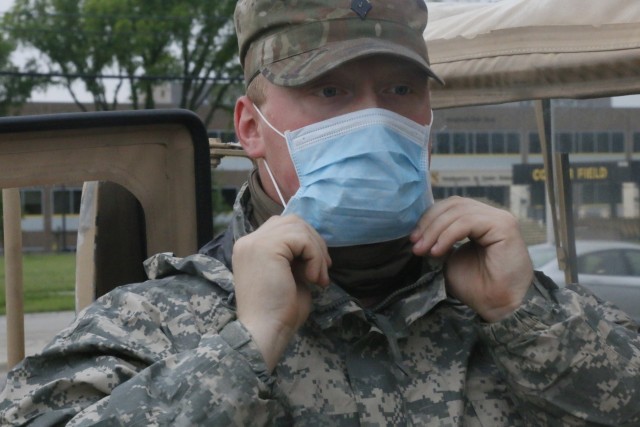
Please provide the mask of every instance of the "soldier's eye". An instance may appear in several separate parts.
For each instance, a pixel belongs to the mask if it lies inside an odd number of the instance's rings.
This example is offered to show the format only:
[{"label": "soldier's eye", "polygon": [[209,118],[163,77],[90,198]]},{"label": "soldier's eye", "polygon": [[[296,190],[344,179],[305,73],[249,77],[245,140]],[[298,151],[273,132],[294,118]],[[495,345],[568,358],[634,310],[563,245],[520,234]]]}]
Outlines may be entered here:
[{"label": "soldier's eye", "polygon": [[392,91],[394,94],[399,95],[406,95],[410,93],[411,91],[409,86],[407,85],[395,85],[397,86],[393,86]]},{"label": "soldier's eye", "polygon": [[327,97],[327,98],[336,96],[338,93],[338,91],[336,87],[325,87],[321,89],[321,93],[323,97]]}]

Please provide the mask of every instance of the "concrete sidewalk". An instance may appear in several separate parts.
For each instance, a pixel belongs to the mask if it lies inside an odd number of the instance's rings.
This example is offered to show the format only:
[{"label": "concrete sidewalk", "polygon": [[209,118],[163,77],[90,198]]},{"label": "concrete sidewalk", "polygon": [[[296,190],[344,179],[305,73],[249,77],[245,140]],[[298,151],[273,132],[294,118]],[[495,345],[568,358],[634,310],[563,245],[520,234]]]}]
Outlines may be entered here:
[{"label": "concrete sidewalk", "polygon": [[[56,312],[25,314],[25,356],[33,355],[41,350],[61,330],[72,322],[75,316],[75,312],[71,311],[66,311],[62,312]],[[6,316],[0,316],[0,391],[4,388],[6,378],[7,364],[7,333]]]}]

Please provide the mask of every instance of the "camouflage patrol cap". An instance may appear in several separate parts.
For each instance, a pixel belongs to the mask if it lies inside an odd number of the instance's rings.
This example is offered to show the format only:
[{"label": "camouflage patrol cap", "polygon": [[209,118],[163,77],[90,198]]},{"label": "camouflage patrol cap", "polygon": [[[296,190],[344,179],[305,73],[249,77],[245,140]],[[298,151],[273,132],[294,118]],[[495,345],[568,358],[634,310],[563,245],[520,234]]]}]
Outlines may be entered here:
[{"label": "camouflage patrol cap", "polygon": [[260,72],[274,84],[284,86],[296,86],[301,85],[350,60],[377,54],[387,54],[410,60],[424,69],[428,75],[443,83],[430,68],[426,44],[423,35],[428,15],[425,0],[238,0],[234,17],[239,46],[240,57],[247,86]]}]

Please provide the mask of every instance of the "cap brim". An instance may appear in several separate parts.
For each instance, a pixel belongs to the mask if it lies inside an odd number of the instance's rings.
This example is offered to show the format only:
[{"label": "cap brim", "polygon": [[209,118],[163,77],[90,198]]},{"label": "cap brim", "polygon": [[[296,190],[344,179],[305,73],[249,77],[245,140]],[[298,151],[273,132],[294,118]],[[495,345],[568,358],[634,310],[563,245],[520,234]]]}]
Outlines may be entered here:
[{"label": "cap brim", "polygon": [[433,72],[425,58],[414,51],[396,43],[381,39],[362,38],[330,43],[322,47],[277,61],[264,66],[261,72],[274,85],[293,87],[302,85],[315,79],[346,62],[356,59],[376,55],[389,55],[405,59],[414,63],[424,70],[428,76],[444,86],[444,81]]}]

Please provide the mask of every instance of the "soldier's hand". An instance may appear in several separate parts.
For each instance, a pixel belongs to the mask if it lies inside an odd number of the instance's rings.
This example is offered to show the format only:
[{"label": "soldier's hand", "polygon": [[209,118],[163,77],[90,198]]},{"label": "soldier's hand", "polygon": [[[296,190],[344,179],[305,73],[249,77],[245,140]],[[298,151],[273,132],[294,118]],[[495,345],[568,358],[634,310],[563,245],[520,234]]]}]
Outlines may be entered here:
[{"label": "soldier's hand", "polygon": [[[459,197],[452,197],[435,204],[423,215],[416,229],[411,236],[415,254],[439,257],[446,257],[445,276],[448,291],[459,300],[473,309],[486,321],[493,322],[503,319],[519,307],[533,279],[533,269],[527,249],[520,232],[517,221],[510,213],[473,200]],[[452,249],[455,243],[466,238],[470,239],[454,251]]]},{"label": "soldier's hand", "polygon": [[238,240],[235,244],[232,258],[237,305],[238,318],[249,331],[260,349],[270,371],[274,368],[290,340],[309,315],[311,308],[310,284],[325,286],[329,284],[328,268],[331,262],[325,242],[313,228],[296,216],[274,216],[254,232]]}]

